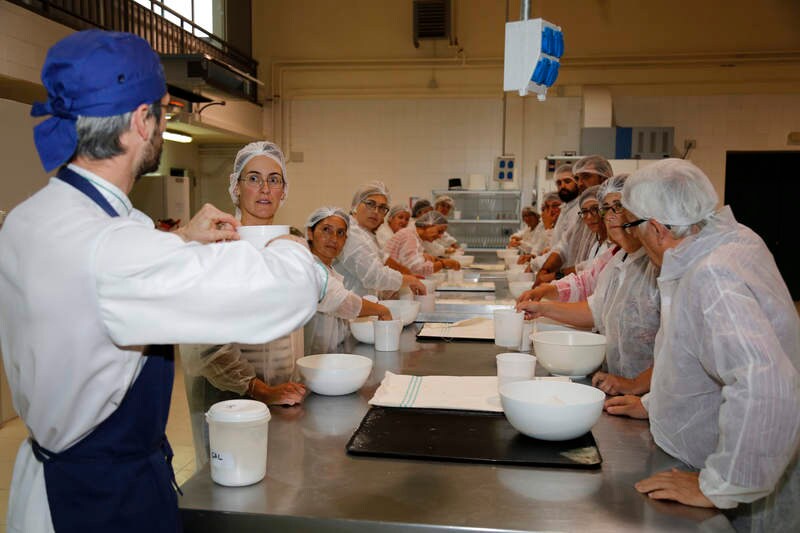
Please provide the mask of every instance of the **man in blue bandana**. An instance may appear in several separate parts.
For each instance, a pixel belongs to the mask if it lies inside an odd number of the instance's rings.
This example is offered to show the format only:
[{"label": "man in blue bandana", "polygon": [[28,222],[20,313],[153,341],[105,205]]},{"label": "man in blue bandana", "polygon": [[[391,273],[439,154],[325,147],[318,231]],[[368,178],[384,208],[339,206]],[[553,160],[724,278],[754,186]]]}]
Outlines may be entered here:
[{"label": "man in blue bandana", "polygon": [[169,446],[165,434],[174,371],[171,345],[179,343],[264,343],[287,334],[312,318],[326,279],[306,247],[285,237],[260,250],[238,239],[236,219],[207,204],[187,225],[172,233],[157,231],[149,217],[133,208],[127,196],[139,176],[158,167],[165,124],[163,109],[169,100],[160,60],[147,42],[133,35],[92,30],[72,34],[49,49],[41,76],[49,101],[33,105],[32,115],[48,117],[35,128],[34,141],[46,171],[59,169],[48,185],[9,213],[0,237],[0,343],[16,409],[31,432],[17,454],[9,500],[8,532],[173,532],[181,530]]}]

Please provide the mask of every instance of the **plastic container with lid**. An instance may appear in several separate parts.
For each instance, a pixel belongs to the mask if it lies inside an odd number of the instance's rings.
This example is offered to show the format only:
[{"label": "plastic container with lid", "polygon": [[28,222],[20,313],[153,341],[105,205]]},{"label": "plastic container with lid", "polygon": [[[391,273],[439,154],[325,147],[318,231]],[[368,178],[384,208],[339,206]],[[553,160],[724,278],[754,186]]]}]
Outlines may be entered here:
[{"label": "plastic container with lid", "polygon": [[212,480],[224,486],[243,486],[257,483],[265,477],[267,457],[268,425],[271,415],[266,405],[260,401],[241,399],[214,403],[205,415],[209,426],[210,466]]}]

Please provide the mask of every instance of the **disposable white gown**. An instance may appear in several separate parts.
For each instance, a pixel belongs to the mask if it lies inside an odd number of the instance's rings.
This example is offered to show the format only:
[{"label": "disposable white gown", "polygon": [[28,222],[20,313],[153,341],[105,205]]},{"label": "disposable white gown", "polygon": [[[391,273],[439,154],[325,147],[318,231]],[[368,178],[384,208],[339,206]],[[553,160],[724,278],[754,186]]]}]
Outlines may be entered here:
[{"label": "disposable white gown", "polygon": [[654,372],[649,395],[643,397],[654,439],[661,449],[700,470],[700,489],[717,507],[725,509],[745,503],[729,513],[736,528],[763,531],[800,531],[800,471],[798,467],[798,436],[800,432],[800,322],[793,302],[770,253],[760,238],[749,229],[737,224],[729,208],[724,208],[699,232],[665,254],[659,279],[662,325],[656,339]]},{"label": "disposable white gown", "polygon": [[437,241],[421,241],[422,249],[424,252],[434,257],[444,257],[446,254],[446,247]]},{"label": "disposable white gown", "polygon": [[378,245],[375,235],[360,227],[354,217],[350,217],[350,222],[347,240],[343,249],[333,266],[344,278],[344,286],[360,296],[375,295],[383,291],[397,292],[401,287],[403,279],[402,274],[385,265],[384,255]]},{"label": "disposable white gown", "polygon": [[566,261],[569,257],[571,235],[574,228],[579,226],[586,227],[582,221],[578,214],[579,208],[577,197],[569,202],[562,204],[559,216],[554,226],[551,238],[551,248],[550,253],[544,255],[542,259],[531,264],[534,271],[538,271],[551,253],[557,253],[562,257],[562,266],[572,266],[572,262],[568,265]]},{"label": "disposable white gown", "polygon": [[394,232],[391,228],[387,223],[383,223],[377,230],[375,233],[375,236],[379,247],[382,251],[385,247],[386,242],[393,236]]},{"label": "disposable white gown", "polygon": [[434,273],[434,267],[432,262],[426,260],[423,255],[423,248],[422,241],[419,237],[415,227],[407,227],[395,233],[386,246],[386,252],[395,260],[407,268],[413,273],[417,275],[428,276]]},{"label": "disposable white gown", "polygon": [[634,378],[653,364],[655,337],[660,325],[660,300],[656,281],[657,269],[649,259],[644,248],[628,255],[620,249],[598,275],[596,289],[587,300],[593,316],[595,326],[600,333],[606,336],[606,366],[610,373],[628,378]]},{"label": "disposable white gown", "polygon": [[326,267],[329,273],[328,284],[325,298],[320,303],[317,312],[304,329],[305,349],[305,354],[332,353],[348,337],[350,329],[348,321],[358,317],[361,311],[363,301],[361,297],[345,288],[343,284],[343,276],[330,267]]}]

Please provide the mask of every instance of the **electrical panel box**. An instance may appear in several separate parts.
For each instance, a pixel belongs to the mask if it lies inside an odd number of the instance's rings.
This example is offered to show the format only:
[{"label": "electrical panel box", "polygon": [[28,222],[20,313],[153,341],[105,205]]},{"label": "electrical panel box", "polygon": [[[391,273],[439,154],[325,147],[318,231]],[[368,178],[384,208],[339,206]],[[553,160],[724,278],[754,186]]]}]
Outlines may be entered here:
[{"label": "electrical panel box", "polygon": [[560,67],[560,59],[564,52],[564,38],[560,27],[539,18],[506,23],[504,65],[504,91],[517,91],[521,97],[531,92],[537,93],[537,100],[545,101],[547,89],[555,83]]},{"label": "electrical panel box", "polygon": [[512,156],[500,156],[495,159],[493,174],[493,179],[503,185],[508,185],[513,183],[517,174],[517,170],[515,166],[515,158]]},{"label": "electrical panel box", "polygon": [[582,128],[581,133],[581,142],[580,147],[581,153],[602,155],[608,159],[655,159],[671,157],[674,143],[674,127],[612,127],[610,128]]}]

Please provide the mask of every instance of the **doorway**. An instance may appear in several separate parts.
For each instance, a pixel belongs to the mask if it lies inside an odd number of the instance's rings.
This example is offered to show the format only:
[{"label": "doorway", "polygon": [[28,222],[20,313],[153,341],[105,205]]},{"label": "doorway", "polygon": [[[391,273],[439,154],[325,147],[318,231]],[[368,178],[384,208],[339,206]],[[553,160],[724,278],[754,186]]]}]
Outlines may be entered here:
[{"label": "doorway", "polygon": [[788,287],[793,300],[800,301],[800,256],[798,252],[800,227],[797,223],[798,205],[800,201],[797,197],[794,180],[800,167],[800,151],[728,151],[726,157],[724,204],[731,206],[737,221],[749,227],[763,239],[775,258],[778,268]]}]

